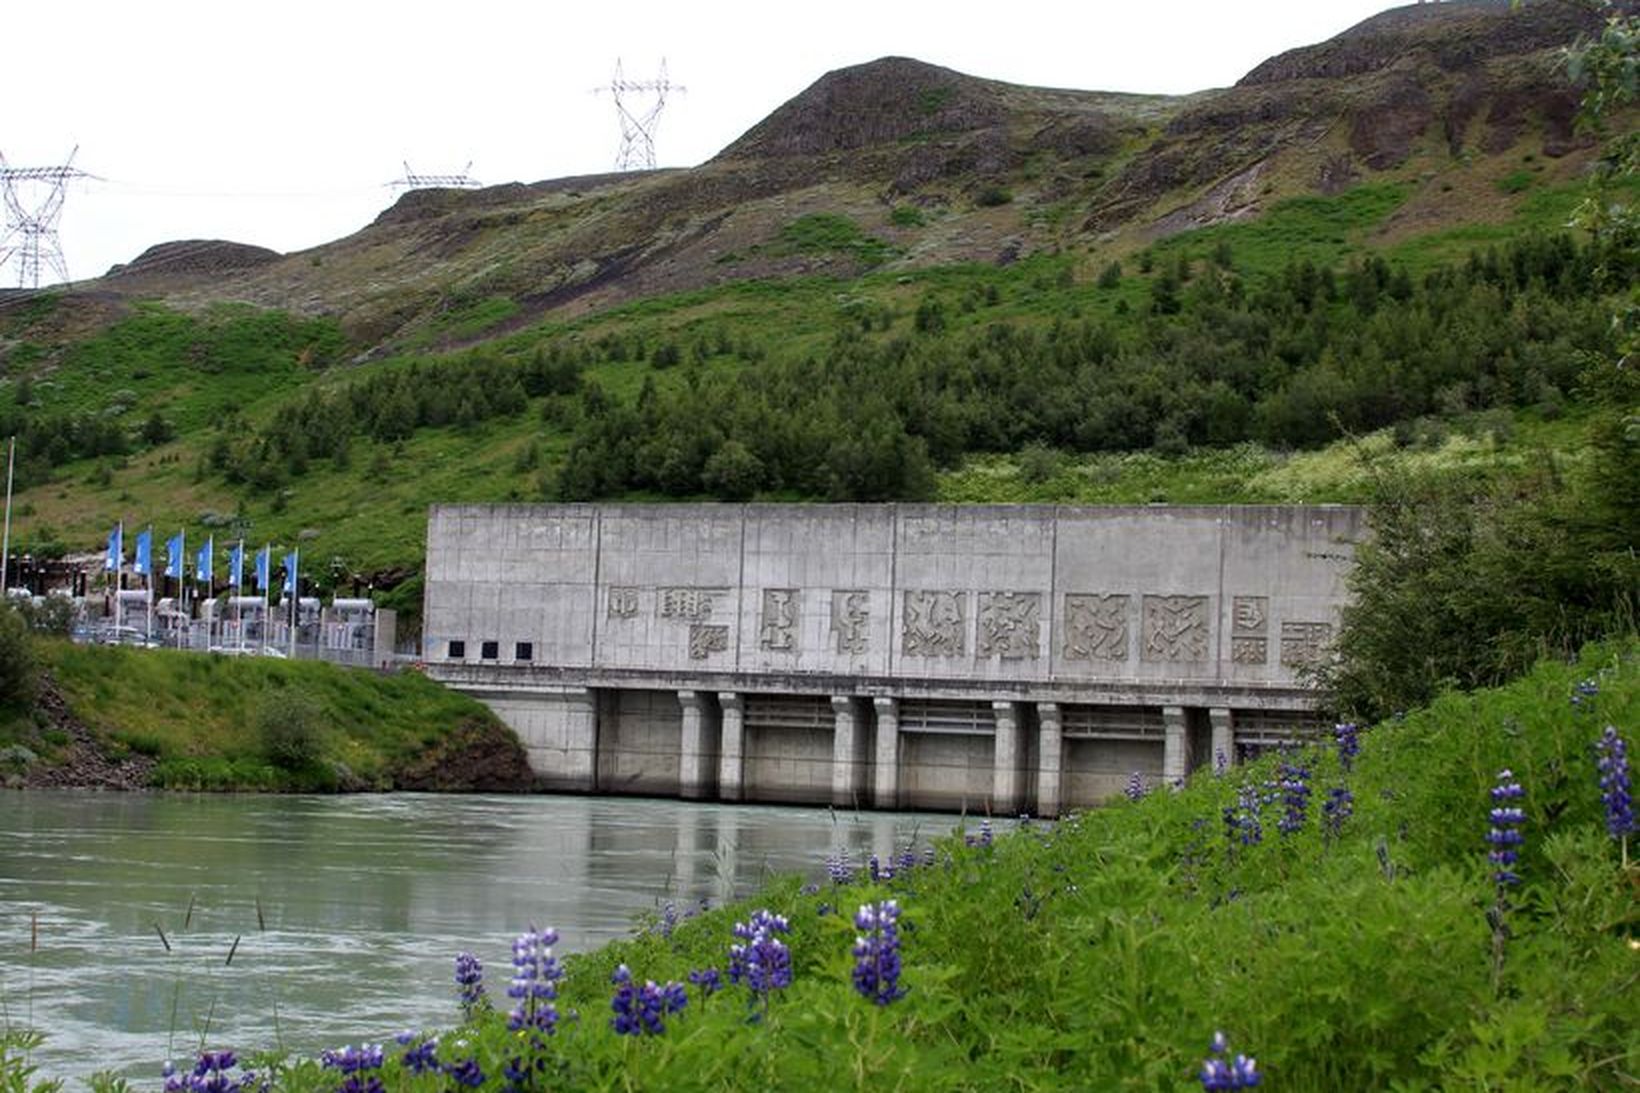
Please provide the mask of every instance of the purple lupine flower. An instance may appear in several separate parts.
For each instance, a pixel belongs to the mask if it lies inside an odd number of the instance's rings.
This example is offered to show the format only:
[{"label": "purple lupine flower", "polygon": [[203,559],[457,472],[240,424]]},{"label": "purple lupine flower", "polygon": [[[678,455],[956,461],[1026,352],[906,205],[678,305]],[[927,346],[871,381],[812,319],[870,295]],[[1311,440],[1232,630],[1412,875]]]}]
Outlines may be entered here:
[{"label": "purple lupine flower", "polygon": [[400,1059],[401,1065],[410,1073],[416,1075],[440,1070],[437,1057],[438,1037],[429,1037],[419,1043],[407,1047]]},{"label": "purple lupine flower", "polygon": [[1340,836],[1343,823],[1353,814],[1353,795],[1344,785],[1330,788],[1326,800],[1322,806],[1324,832],[1328,838],[1335,839]]},{"label": "purple lupine flower", "polygon": [[692,970],[688,975],[688,981],[699,989],[703,997],[709,996],[722,988],[721,976],[717,968],[708,968],[697,970]]},{"label": "purple lupine flower", "polygon": [[872,883],[882,883],[893,879],[894,871],[892,866],[883,866],[876,855],[871,855],[868,860],[868,873]]},{"label": "purple lupine flower", "polygon": [[663,938],[669,939],[679,921],[679,914],[675,904],[671,899],[664,902],[659,922],[659,930]]},{"label": "purple lupine flower", "polygon": [[232,1050],[200,1052],[192,1069],[186,1073],[178,1072],[172,1063],[167,1062],[162,1071],[165,1093],[239,1093],[243,1090],[265,1087],[265,1082],[257,1086],[255,1072],[246,1070],[236,1076],[229,1074],[237,1065],[237,1058]]},{"label": "purple lupine flower", "polygon": [[829,878],[834,885],[846,885],[852,883],[854,874],[848,851],[846,847],[835,854],[829,855],[826,860],[826,867]]},{"label": "purple lupine flower", "polygon": [[1570,701],[1574,710],[1581,711],[1591,707],[1593,699],[1599,695],[1600,689],[1597,681],[1591,677],[1578,682],[1574,686]]},{"label": "purple lupine flower", "polygon": [[1359,754],[1359,743],[1358,726],[1352,722],[1343,722],[1335,725],[1334,734],[1341,768],[1347,773],[1352,769],[1354,760]]},{"label": "purple lupine flower", "polygon": [[1239,787],[1236,805],[1224,807],[1223,814],[1227,837],[1232,844],[1238,843],[1243,846],[1257,845],[1262,841],[1261,798],[1256,788],[1250,784]]},{"label": "purple lupine flower", "polygon": [[1142,774],[1138,771],[1133,771],[1124,791],[1126,797],[1131,801],[1136,802],[1142,799],[1146,794],[1146,788]]},{"label": "purple lupine flower", "polygon": [[526,1028],[539,1032],[552,1033],[559,1018],[554,1001],[557,996],[556,982],[564,973],[551,948],[559,940],[556,930],[549,928],[537,931],[533,926],[513,942],[514,975],[509,985],[508,994],[516,1002],[508,1017],[508,1029],[515,1032]]},{"label": "purple lupine flower", "polygon": [[899,985],[901,965],[897,924],[899,909],[897,902],[891,899],[875,904],[862,905],[855,917],[855,926],[861,931],[852,950],[856,960],[853,976],[854,988],[864,997],[878,1005],[886,1005],[905,995],[906,990]]},{"label": "purple lupine flower", "polygon": [[455,975],[454,980],[458,987],[459,1000],[465,1015],[471,1017],[474,1010],[483,1004],[485,993],[482,964],[476,956],[469,952],[462,952],[455,957]]},{"label": "purple lupine flower", "polygon": [[904,874],[913,871],[919,862],[913,847],[909,843],[900,853],[895,863],[895,873]]},{"label": "purple lupine flower", "polygon": [[740,938],[746,943],[730,946],[727,975],[731,983],[744,983],[756,994],[766,997],[771,991],[784,988],[790,984],[792,975],[789,948],[774,935],[789,933],[789,920],[764,909],[759,909],[747,923],[735,923],[733,930],[735,936]]},{"label": "purple lupine flower", "polygon": [[444,1065],[443,1071],[455,1084],[472,1088],[477,1088],[483,1085],[485,1077],[476,1057],[470,1057],[461,1061]]},{"label": "purple lupine flower", "polygon": [[343,1081],[336,1087],[337,1093],[385,1093],[379,1072],[384,1062],[384,1048],[379,1044],[363,1044],[357,1049],[350,1045],[340,1049],[322,1051],[320,1058],[322,1065],[326,1068],[338,1070],[343,1076]]},{"label": "purple lupine flower", "polygon": [[979,832],[977,836],[965,836],[965,843],[969,846],[989,847],[993,844],[994,836],[989,816],[981,819]]},{"label": "purple lupine flower", "polygon": [[687,1005],[687,992],[680,983],[670,982],[662,986],[650,980],[642,987],[635,987],[628,967],[622,963],[611,977],[617,988],[611,1004],[614,1015],[610,1023],[616,1033],[622,1035],[659,1035],[665,1032],[664,1017],[668,1014],[679,1012]]},{"label": "purple lupine flower", "polygon": [[1524,811],[1515,803],[1524,797],[1524,791],[1509,769],[1498,772],[1496,784],[1490,791],[1493,806],[1489,814],[1490,825],[1486,838],[1490,846],[1489,860],[1495,867],[1493,878],[1500,890],[1509,885],[1519,884],[1522,878],[1513,870],[1518,862],[1518,848],[1524,841],[1520,827],[1525,821]]},{"label": "purple lupine flower", "polygon": [[1229,765],[1229,761],[1228,757],[1223,749],[1216,749],[1214,755],[1214,772],[1216,776],[1222,776],[1227,772]]},{"label": "purple lupine flower", "polygon": [[1310,773],[1308,768],[1294,763],[1283,761],[1278,769],[1278,784],[1284,809],[1282,817],[1277,823],[1278,829],[1284,837],[1301,831],[1305,823],[1310,793],[1309,781]]},{"label": "purple lupine flower", "polygon": [[1210,1056],[1204,1062],[1198,1075],[1204,1090],[1211,1091],[1253,1088],[1261,1084],[1262,1076],[1257,1070],[1256,1061],[1247,1055],[1238,1054],[1231,1058],[1228,1040],[1222,1032],[1216,1031],[1210,1045]]},{"label": "purple lupine flower", "polygon": [[1608,831],[1612,838],[1621,840],[1636,830],[1633,813],[1631,785],[1626,755],[1626,741],[1612,725],[1607,725],[1595,745],[1600,786]]}]

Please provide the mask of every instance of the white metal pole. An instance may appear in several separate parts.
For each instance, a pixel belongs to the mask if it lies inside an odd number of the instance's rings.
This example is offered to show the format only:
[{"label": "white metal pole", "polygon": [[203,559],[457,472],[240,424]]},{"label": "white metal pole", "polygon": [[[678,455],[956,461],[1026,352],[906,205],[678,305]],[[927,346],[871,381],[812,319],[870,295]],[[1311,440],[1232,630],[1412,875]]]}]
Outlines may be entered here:
[{"label": "white metal pole", "polygon": [[4,597],[8,586],[7,582],[9,558],[9,535],[13,488],[13,475],[15,460],[16,437],[12,436],[9,444],[4,516],[4,529],[0,536],[0,597]]}]

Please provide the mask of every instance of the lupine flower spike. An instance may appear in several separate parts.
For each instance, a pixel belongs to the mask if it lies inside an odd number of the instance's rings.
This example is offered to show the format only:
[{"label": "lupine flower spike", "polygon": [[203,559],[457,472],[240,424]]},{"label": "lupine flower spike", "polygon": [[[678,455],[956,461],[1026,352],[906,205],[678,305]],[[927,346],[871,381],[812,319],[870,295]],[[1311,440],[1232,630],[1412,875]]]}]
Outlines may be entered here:
[{"label": "lupine flower spike", "polygon": [[254,1071],[243,1071],[236,1077],[229,1073],[238,1065],[234,1051],[201,1051],[191,1071],[178,1072],[168,1061],[162,1071],[165,1093],[239,1093],[243,1090],[264,1089],[267,1082],[258,1084]]},{"label": "lupine flower spike", "polygon": [[512,1032],[527,1029],[537,1032],[553,1033],[559,1016],[554,1003],[557,996],[556,982],[563,973],[551,947],[559,941],[557,932],[550,928],[538,931],[532,927],[516,939],[513,945],[514,975],[507,993],[516,1002],[508,1017],[508,1027]]},{"label": "lupine flower spike", "polygon": [[1341,767],[1346,773],[1352,770],[1353,763],[1359,752],[1358,726],[1353,721],[1335,724],[1334,732]]},{"label": "lupine flower spike", "polygon": [[1138,771],[1133,771],[1124,792],[1127,798],[1131,801],[1137,802],[1145,796],[1146,790],[1142,774]]},{"label": "lupine flower spike", "polygon": [[1302,830],[1306,820],[1310,790],[1308,782],[1310,774],[1309,768],[1290,762],[1283,762],[1279,768],[1278,783],[1284,808],[1283,817],[1277,822],[1278,829],[1284,837]]},{"label": "lupine flower spike", "polygon": [[665,1032],[664,1016],[681,1011],[687,1005],[687,995],[684,986],[673,981],[661,986],[650,980],[641,988],[636,986],[626,965],[622,963],[611,977],[616,989],[611,1005],[614,1015],[610,1023],[616,1033],[622,1035],[659,1035]]},{"label": "lupine flower spike", "polygon": [[1595,745],[1600,786],[1608,833],[1621,844],[1624,866],[1627,867],[1627,836],[1636,830],[1633,812],[1631,785],[1626,755],[1626,742],[1613,725],[1607,725]]},{"label": "lupine flower spike", "polygon": [[1499,772],[1496,785],[1489,791],[1493,807],[1489,814],[1490,826],[1486,837],[1491,849],[1489,859],[1494,868],[1493,878],[1501,893],[1506,886],[1519,884],[1521,879],[1515,870],[1518,860],[1518,849],[1524,840],[1520,828],[1526,818],[1518,803],[1524,796],[1524,790],[1507,769]]},{"label": "lupine flower spike", "polygon": [[901,965],[897,924],[899,909],[896,900],[886,900],[879,903],[862,905],[855,917],[855,925],[860,932],[852,951],[856,959],[853,975],[854,988],[864,997],[876,1004],[885,1006],[907,993],[899,984]]},{"label": "lupine flower spike", "polygon": [[455,959],[455,981],[457,985],[460,1002],[465,1015],[470,1018],[475,1010],[483,1003],[485,993],[482,964],[474,954],[462,951]]},{"label": "lupine flower spike", "polygon": [[363,1044],[357,1049],[350,1045],[337,1050],[327,1050],[321,1053],[321,1063],[325,1068],[338,1070],[343,1076],[343,1081],[336,1087],[337,1093],[385,1093],[380,1073],[384,1060],[383,1047],[379,1044]]},{"label": "lupine flower spike", "polygon": [[763,908],[755,912],[748,922],[734,924],[733,933],[745,943],[730,946],[727,976],[732,984],[744,983],[756,996],[766,1003],[769,993],[789,986],[792,975],[789,948],[774,935],[789,933],[789,920]]},{"label": "lupine flower spike", "polygon": [[1353,813],[1353,795],[1344,785],[1330,788],[1326,801],[1322,805],[1323,825],[1326,838],[1337,839],[1341,834],[1343,824]]},{"label": "lupine flower spike", "polygon": [[1257,1087],[1261,1084],[1262,1075],[1258,1072],[1255,1059],[1242,1054],[1231,1057],[1229,1043],[1223,1032],[1216,1030],[1210,1044],[1210,1055],[1203,1063],[1199,1076],[1203,1089],[1208,1091],[1235,1090]]}]

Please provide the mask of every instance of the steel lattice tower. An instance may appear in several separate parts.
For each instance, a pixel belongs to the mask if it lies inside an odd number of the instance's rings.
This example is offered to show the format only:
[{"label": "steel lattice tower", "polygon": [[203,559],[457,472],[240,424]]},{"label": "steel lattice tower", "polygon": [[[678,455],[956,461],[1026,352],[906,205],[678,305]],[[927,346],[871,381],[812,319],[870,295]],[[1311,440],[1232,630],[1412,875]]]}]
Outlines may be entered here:
[{"label": "steel lattice tower", "polygon": [[[6,210],[6,226],[0,241],[0,266],[17,256],[19,287],[38,289],[42,262],[64,282],[70,281],[57,230],[69,182],[79,178],[95,177],[73,166],[77,146],[65,164],[45,167],[12,167],[0,153],[0,189]],[[45,197],[31,209],[26,206],[20,193],[20,183],[48,187]]]},{"label": "steel lattice tower", "polygon": [[[669,92],[686,92],[686,87],[669,81],[664,58],[661,62],[658,76],[651,80],[628,80],[624,78],[621,62],[618,58],[614,75],[608,88],[616,108],[621,130],[621,143],[615,166],[615,170],[652,169],[656,166],[654,138],[660,112],[664,108]],[[640,110],[630,104],[630,96],[653,96],[646,109]]]},{"label": "steel lattice tower", "polygon": [[469,172],[472,165],[471,160],[459,174],[419,174],[412,169],[407,161],[403,161],[404,175],[387,184],[390,186],[410,190],[434,188],[450,188],[471,189],[482,188],[482,183],[470,177]]}]

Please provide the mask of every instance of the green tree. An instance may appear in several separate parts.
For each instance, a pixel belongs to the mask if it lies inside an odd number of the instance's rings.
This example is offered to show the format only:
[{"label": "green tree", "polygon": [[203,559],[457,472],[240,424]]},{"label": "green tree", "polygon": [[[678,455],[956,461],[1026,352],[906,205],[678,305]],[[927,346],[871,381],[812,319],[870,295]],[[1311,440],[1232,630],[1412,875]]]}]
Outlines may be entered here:
[{"label": "green tree", "polygon": [[20,613],[8,605],[0,604],[0,706],[10,705],[19,708],[27,707],[33,700],[36,690],[38,671],[27,623]]},{"label": "green tree", "polygon": [[316,764],[321,756],[323,735],[325,731],[325,713],[317,700],[305,692],[289,687],[278,687],[266,691],[257,704],[254,715],[254,722],[264,755],[269,762],[286,771],[298,771]]}]

